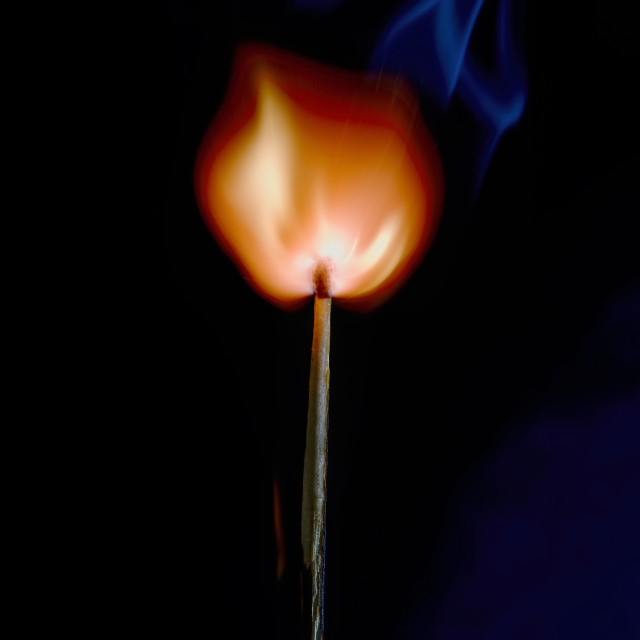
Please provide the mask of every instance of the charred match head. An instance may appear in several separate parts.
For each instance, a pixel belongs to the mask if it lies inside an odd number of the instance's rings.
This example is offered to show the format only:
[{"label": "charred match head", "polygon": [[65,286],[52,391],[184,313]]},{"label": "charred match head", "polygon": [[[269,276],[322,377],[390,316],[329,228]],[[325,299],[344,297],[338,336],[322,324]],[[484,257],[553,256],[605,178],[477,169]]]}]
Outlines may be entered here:
[{"label": "charred match head", "polygon": [[313,270],[312,277],[315,294],[319,298],[330,298],[332,294],[331,277],[333,270],[333,264],[329,259],[323,258],[316,263]]}]

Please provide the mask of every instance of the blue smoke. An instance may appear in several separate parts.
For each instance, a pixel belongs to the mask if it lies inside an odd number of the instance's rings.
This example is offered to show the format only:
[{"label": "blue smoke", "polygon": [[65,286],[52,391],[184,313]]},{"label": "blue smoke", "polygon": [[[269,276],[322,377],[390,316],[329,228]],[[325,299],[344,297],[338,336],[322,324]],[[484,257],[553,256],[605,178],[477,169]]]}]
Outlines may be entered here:
[{"label": "blue smoke", "polygon": [[371,67],[376,70],[406,75],[415,85],[419,91],[432,99],[444,110],[455,96],[459,96],[483,128],[482,144],[478,152],[476,187],[480,184],[499,139],[507,129],[517,123],[523,113],[526,101],[526,81],[522,59],[513,37],[512,0],[500,0],[496,28],[497,58],[494,69],[487,71],[475,60],[469,46],[476,22],[483,5],[483,0],[422,0],[414,3],[393,19],[373,53]]}]

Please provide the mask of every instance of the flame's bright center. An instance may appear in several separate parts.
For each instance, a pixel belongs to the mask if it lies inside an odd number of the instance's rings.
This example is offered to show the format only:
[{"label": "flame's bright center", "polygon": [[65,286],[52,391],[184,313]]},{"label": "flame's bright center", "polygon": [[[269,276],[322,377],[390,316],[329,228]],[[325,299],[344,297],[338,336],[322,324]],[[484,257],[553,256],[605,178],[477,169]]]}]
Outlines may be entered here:
[{"label": "flame's bright center", "polygon": [[203,142],[196,169],[196,188],[203,215],[213,231],[259,292],[281,306],[297,302],[313,293],[313,266],[325,259],[332,264],[331,294],[339,300],[363,300],[370,305],[385,298],[417,262],[436,228],[441,202],[441,169],[433,144],[421,125],[417,107],[404,88],[379,79],[375,85],[369,78],[335,71],[277,53],[252,48],[239,57],[232,86],[223,109]]}]

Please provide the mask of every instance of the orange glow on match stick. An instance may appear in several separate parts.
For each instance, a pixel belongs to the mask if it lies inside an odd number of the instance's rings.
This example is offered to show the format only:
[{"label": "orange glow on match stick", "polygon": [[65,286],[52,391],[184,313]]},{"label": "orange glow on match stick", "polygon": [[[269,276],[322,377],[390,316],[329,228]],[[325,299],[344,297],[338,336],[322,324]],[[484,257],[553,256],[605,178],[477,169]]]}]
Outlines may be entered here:
[{"label": "orange glow on match stick", "polygon": [[253,45],[242,48],[235,62],[227,97],[203,140],[196,162],[195,184],[198,203],[208,227],[256,291],[279,307],[296,307],[314,293],[313,271],[319,263],[330,265],[330,296],[340,305],[369,309],[386,300],[411,273],[432,241],[440,216],[443,192],[442,170],[434,142],[421,121],[419,107],[411,91],[399,80],[335,70],[273,49]]}]

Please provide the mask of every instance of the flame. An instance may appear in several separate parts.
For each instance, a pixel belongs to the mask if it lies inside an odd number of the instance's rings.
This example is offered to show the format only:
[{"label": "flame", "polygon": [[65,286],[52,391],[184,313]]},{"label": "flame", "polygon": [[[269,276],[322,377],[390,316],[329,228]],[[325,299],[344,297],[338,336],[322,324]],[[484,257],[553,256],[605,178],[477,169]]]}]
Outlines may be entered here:
[{"label": "flame", "polygon": [[236,59],[231,85],[221,110],[203,140],[196,163],[195,184],[199,207],[212,233],[237,264],[249,283],[262,295],[279,306],[291,309],[313,293],[313,270],[320,262],[331,263],[331,295],[340,303],[370,308],[387,299],[417,264],[435,234],[442,202],[442,171],[434,143],[421,122],[418,106],[408,88],[399,81],[339,71],[264,47],[253,46],[242,49]]}]

